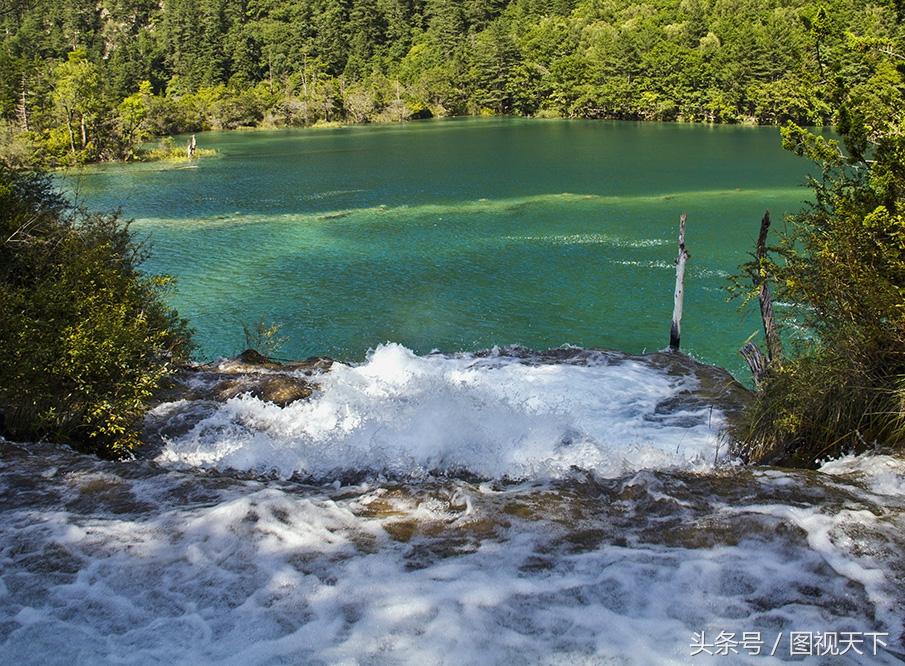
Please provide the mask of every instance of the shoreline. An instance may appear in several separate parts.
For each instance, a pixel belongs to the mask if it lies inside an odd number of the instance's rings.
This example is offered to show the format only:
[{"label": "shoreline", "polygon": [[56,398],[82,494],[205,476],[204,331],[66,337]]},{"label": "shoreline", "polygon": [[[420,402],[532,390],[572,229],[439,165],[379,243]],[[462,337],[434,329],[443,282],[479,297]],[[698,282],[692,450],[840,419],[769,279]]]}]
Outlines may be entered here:
[{"label": "shoreline", "polygon": [[[717,128],[717,127],[772,128],[778,130],[783,126],[775,123],[761,123],[752,117],[740,122],[724,122],[676,119],[672,120],[662,120],[638,118],[576,118],[540,115],[531,116],[471,114],[463,115],[433,116],[428,118],[419,118],[384,120],[377,119],[359,123],[351,120],[319,122],[307,125],[279,125],[265,122],[228,128],[209,128],[193,131],[179,132],[150,139],[147,144],[159,144],[177,137],[215,133],[221,134],[314,130],[334,130],[350,128],[383,127],[402,126],[414,123],[419,124],[466,121],[520,120],[534,122],[616,123]],[[126,160],[99,160],[72,165],[51,167],[51,171],[70,171],[85,167],[101,165],[116,165],[190,162],[194,160],[217,156],[217,152],[199,146],[196,158],[185,157],[183,149],[173,150],[175,154],[152,157],[147,154],[140,159]],[[808,126],[812,129],[829,130],[831,125],[818,126]]]}]

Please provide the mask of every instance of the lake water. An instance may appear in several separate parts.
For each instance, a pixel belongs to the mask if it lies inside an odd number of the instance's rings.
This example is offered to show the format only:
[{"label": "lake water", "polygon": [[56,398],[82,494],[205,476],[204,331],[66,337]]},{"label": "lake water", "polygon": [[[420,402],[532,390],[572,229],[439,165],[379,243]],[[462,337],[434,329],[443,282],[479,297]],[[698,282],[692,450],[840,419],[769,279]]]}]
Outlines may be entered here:
[{"label": "lake water", "polygon": [[636,353],[666,346],[672,306],[678,216],[688,212],[689,270],[682,346],[696,357],[743,374],[736,349],[760,326],[752,313],[744,317],[726,299],[726,278],[751,250],[765,208],[777,219],[802,207],[806,162],[781,150],[777,129],[628,123],[497,119],[431,121],[392,126],[199,134],[199,145],[219,153],[194,165],[158,164],[101,167],[68,177],[67,183],[92,208],[121,207],[154,248],[146,269],[175,275],[180,280],[172,301],[197,329],[200,358],[234,354],[243,348],[242,323],[263,319],[284,324],[284,357],[323,355],[360,362],[368,350],[384,342],[399,343],[419,353],[470,351],[515,344],[541,350],[566,344],[610,348]]}]

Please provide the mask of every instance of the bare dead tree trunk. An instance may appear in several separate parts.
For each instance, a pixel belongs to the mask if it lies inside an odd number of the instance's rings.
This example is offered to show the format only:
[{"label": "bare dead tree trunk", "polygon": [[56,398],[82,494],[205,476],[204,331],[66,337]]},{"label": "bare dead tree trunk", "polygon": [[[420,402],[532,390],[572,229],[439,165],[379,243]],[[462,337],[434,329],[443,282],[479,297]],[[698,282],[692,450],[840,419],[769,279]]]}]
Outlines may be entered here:
[{"label": "bare dead tree trunk", "polygon": [[686,223],[687,215],[683,213],[680,218],[678,245],[678,256],[676,262],[676,282],[674,298],[674,308],[671,326],[669,347],[671,351],[678,351],[680,347],[681,329],[681,323],[684,301],[684,283],[686,262],[690,255],[686,249],[685,241]]},{"label": "bare dead tree trunk", "polygon": [[26,131],[30,131],[30,127],[27,104],[27,79],[23,74],[22,78],[19,110],[20,120],[24,130]]},{"label": "bare dead tree trunk", "polygon": [[83,149],[87,147],[87,131],[85,119],[83,112],[80,116],[81,145]]},{"label": "bare dead tree trunk", "polygon": [[67,117],[67,127],[70,144],[72,155],[76,155],[76,150],[74,136],[74,132],[72,127],[72,123],[73,115],[71,110],[67,107],[65,109]]},{"label": "bare dead tree trunk", "polygon": [[767,356],[769,364],[781,362],[782,356],[782,345],[774,317],[772,301],[765,264],[766,256],[766,241],[771,222],[768,210],[762,220],[756,250],[757,273],[754,278],[758,293],[761,315],[767,346]]},{"label": "bare dead tree trunk", "polygon": [[781,363],[782,357],[782,348],[781,339],[775,321],[766,263],[767,248],[766,244],[769,228],[771,223],[769,211],[766,211],[761,223],[760,230],[756,246],[754,268],[752,275],[754,286],[757,290],[761,316],[767,347],[766,357],[757,346],[749,339],[740,351],[752,373],[755,385],[759,386],[763,381],[770,366]]},{"label": "bare dead tree trunk", "polygon": [[269,92],[273,95],[273,75],[272,54],[269,48],[268,50],[268,68],[269,88]]},{"label": "bare dead tree trunk", "polygon": [[307,127],[309,123],[309,92],[308,87],[307,64],[307,55],[306,52],[303,56],[302,81],[304,105],[304,123]]},{"label": "bare dead tree trunk", "polygon": [[766,374],[768,363],[762,352],[754,343],[749,341],[744,345],[740,351],[748,366],[752,374],[756,387],[761,384]]}]

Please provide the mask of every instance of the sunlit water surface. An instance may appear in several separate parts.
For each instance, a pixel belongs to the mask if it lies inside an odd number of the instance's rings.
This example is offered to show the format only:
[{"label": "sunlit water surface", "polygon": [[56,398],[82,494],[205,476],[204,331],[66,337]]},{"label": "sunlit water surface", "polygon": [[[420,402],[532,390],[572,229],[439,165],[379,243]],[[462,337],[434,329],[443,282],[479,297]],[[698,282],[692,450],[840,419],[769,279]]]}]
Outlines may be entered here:
[{"label": "sunlit water surface", "polygon": [[113,165],[68,175],[63,181],[92,208],[120,207],[154,248],[146,269],[175,275],[180,282],[172,301],[197,329],[201,358],[233,354],[243,347],[242,323],[263,319],[284,324],[284,357],[320,354],[360,362],[368,349],[391,340],[419,353],[472,351],[517,343],[538,350],[567,344],[617,349],[632,353],[661,349],[669,338],[678,215],[688,212],[689,265],[684,346],[698,358],[740,371],[737,349],[758,328],[756,318],[741,315],[726,300],[726,278],[751,251],[764,210],[770,209],[778,223],[809,196],[803,184],[807,164],[781,149],[777,130],[764,128],[506,119],[433,121],[393,126],[200,134],[199,145],[219,152],[194,164]]}]

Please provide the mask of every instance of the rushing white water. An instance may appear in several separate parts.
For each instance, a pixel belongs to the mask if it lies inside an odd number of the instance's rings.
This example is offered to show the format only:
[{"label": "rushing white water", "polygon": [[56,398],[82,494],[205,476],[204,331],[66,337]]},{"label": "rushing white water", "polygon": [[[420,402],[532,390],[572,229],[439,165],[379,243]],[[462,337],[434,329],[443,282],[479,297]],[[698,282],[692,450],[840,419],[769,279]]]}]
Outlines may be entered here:
[{"label": "rushing white water", "polygon": [[[379,347],[359,366],[336,365],[319,380],[320,390],[313,398],[281,408],[245,394],[228,401],[184,435],[170,439],[159,460],[212,468],[279,472],[283,477],[295,473],[322,478],[354,469],[414,478],[430,472],[467,472],[488,478],[559,478],[575,467],[611,477],[635,470],[674,467],[697,468],[714,463],[723,413],[707,404],[667,410],[659,408],[669,399],[694,390],[698,380],[692,375],[676,376],[638,361],[595,352],[557,363],[500,354],[420,357],[399,345],[390,344]],[[169,404],[158,408],[158,417],[181,406]]]},{"label": "rushing white water", "polygon": [[[881,454],[843,458],[814,473],[713,464],[723,414],[702,396],[705,369],[584,350],[418,357],[402,347],[386,344],[359,366],[338,365],[313,378],[320,386],[312,398],[282,408],[245,395],[223,402],[203,399],[165,403],[151,417],[167,436],[154,460],[101,461],[56,445],[0,443],[0,664],[600,664],[777,663],[791,659],[791,632],[862,637],[855,649],[807,663],[900,664],[905,636],[905,461]],[[726,656],[693,655],[701,631],[711,651],[720,632],[735,638]],[[212,372],[192,375],[191,383],[211,382]]]},{"label": "rushing white water", "polygon": [[[169,471],[145,462],[107,463],[78,456],[61,447],[2,445],[0,459],[0,663],[69,664],[121,663],[338,664],[584,663],[588,664],[775,663],[789,658],[789,632],[874,632],[888,645],[875,655],[852,652],[821,663],[892,664],[902,652],[904,496],[876,494],[873,471],[879,469],[884,492],[905,479],[903,462],[869,457],[833,465],[832,476],[767,470],[701,474],[640,472],[617,479],[502,485],[448,480],[407,485],[310,486],[284,481],[242,481],[226,476]],[[780,635],[776,656],[691,657],[694,633],[704,631],[710,643],[721,632],[760,632],[766,654]]]}]

